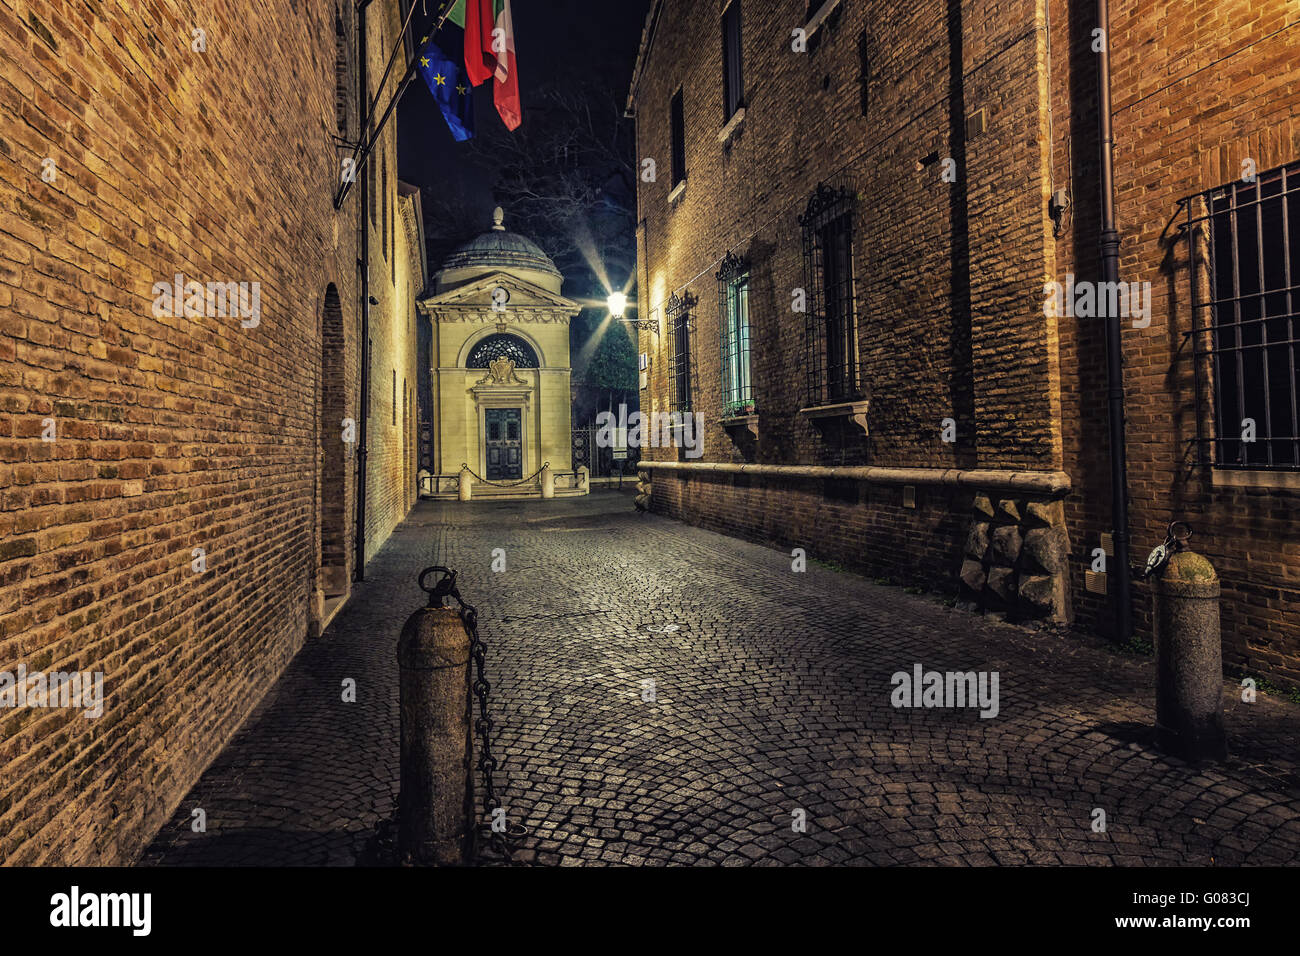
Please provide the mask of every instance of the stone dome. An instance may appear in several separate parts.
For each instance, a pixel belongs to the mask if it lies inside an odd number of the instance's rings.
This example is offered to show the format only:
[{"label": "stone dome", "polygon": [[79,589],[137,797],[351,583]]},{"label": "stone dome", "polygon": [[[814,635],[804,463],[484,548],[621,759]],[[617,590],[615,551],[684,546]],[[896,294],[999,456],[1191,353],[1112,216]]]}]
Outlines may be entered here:
[{"label": "stone dome", "polygon": [[[555,264],[537,244],[524,236],[505,230],[503,209],[496,207],[493,228],[459,247],[444,260],[439,275],[439,286],[458,285],[477,276],[498,271],[504,271],[537,281],[543,277],[560,281],[561,274]],[[544,279],[539,283],[549,287],[553,283]]]}]

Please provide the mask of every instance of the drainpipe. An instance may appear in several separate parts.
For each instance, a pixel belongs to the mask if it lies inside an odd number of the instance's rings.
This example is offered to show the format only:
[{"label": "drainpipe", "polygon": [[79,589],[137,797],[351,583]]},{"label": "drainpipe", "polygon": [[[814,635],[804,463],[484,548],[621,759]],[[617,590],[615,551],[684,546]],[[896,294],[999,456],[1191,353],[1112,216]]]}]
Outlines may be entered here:
[{"label": "drainpipe", "polygon": [[[1121,315],[1107,315],[1105,328],[1108,387],[1107,391],[1111,474],[1113,559],[1110,568],[1114,570],[1113,583],[1115,642],[1127,642],[1133,633],[1129,547],[1128,505]],[[1113,143],[1110,85],[1108,0],[1097,0],[1098,26],[1106,33],[1099,59],[1099,110],[1101,153],[1100,159],[1101,199],[1100,235],[1101,275],[1104,283],[1119,283],[1119,238],[1115,222]]]},{"label": "drainpipe", "polygon": [[[370,347],[369,326],[370,322],[369,235],[369,190],[363,182],[360,189],[359,209],[361,226],[360,277],[360,296],[361,304],[359,422],[354,555],[354,581],[364,581],[366,510],[366,478],[368,455],[367,439],[369,411]],[[357,46],[359,95],[358,100],[359,121],[369,115],[366,27],[366,9],[373,0],[361,0],[357,8],[358,24]],[[369,137],[369,129],[358,131],[363,142]]]}]

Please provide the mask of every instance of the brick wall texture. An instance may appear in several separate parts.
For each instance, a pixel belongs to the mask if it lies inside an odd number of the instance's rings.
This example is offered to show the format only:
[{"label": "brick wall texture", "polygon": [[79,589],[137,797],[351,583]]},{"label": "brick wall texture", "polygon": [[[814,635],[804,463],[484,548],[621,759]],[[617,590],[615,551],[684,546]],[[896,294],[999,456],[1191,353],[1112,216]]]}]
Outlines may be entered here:
[{"label": "brick wall texture", "polygon": [[[103,671],[104,714],[95,720],[69,709],[0,709],[0,861],[11,864],[130,862],[320,622],[326,590],[345,591],[353,570],[356,452],[341,441],[341,418],[360,416],[359,189],[335,212],[341,155],[333,135],[357,136],[355,14],[326,0],[238,4],[0,1],[0,671]],[[396,145],[391,127],[373,170],[391,194],[375,220],[369,265],[374,296],[367,551],[372,555],[410,504],[415,415],[402,413],[416,382],[413,279],[397,209]],[[260,283],[260,323],[246,328],[238,316],[154,316],[154,284],[184,280]],[[377,78],[398,23],[396,4],[376,3],[370,10],[370,76]],[[203,548],[206,570],[194,570],[196,548]],[[42,440],[52,418],[55,441]]]},{"label": "brick wall texture", "polygon": [[[918,4],[834,1],[804,53],[792,50],[792,31],[810,18],[806,0],[742,0],[745,116],[736,128],[724,131],[722,14],[727,3],[662,0],[632,88],[639,160],[654,159],[658,176],[639,188],[639,296],[660,331],[641,331],[639,347],[651,360],[642,409],[669,409],[671,357],[664,307],[669,295],[692,293],[692,404],[704,424],[704,462],[1064,471],[1073,483],[1065,504],[1069,619],[1082,628],[1106,632],[1112,616],[1104,597],[1085,590],[1085,576],[1110,522],[1104,335],[1101,320],[1048,317],[1043,306],[1045,281],[1099,278],[1096,3],[1079,0],[933,0]],[[1262,171],[1300,160],[1300,71],[1291,55],[1300,36],[1300,13],[1287,0],[1111,3],[1110,35],[1121,278],[1153,286],[1151,326],[1123,329],[1133,555],[1140,564],[1174,517],[1194,525],[1193,545],[1216,564],[1223,579],[1224,663],[1285,681],[1300,682],[1300,540],[1295,533],[1298,487],[1287,475],[1257,473],[1249,489],[1195,461],[1194,377],[1183,333],[1191,327],[1186,244],[1170,226],[1184,196],[1238,179],[1247,155]],[[655,471],[653,508],[740,535],[804,547],[813,555],[928,583],[956,582],[967,543],[970,495],[920,488],[915,509],[903,508],[899,487],[765,477]],[[805,316],[792,310],[793,291],[806,285],[799,216],[822,181],[856,193],[853,217],[854,297],[862,381],[869,393],[868,437],[808,420]],[[728,251],[749,258],[752,367],[759,438],[722,426],[717,268]],[[672,198],[670,101],[682,90],[687,181]],[[1150,637],[1149,588],[1138,583],[1134,603],[1139,634]],[[1054,190],[1065,190],[1072,204],[1057,229],[1048,208]],[[677,460],[674,449],[645,449],[647,459]],[[957,442],[941,441],[945,417],[957,424]],[[956,182],[943,181],[946,158],[954,160]]]}]

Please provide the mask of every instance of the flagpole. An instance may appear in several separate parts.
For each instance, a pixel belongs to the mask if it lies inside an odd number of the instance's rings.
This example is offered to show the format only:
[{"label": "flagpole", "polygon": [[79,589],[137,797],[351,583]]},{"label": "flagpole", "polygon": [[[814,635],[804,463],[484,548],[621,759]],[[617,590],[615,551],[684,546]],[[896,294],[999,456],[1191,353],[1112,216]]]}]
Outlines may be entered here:
[{"label": "flagpole", "polygon": [[[333,207],[338,210],[346,199],[352,185],[364,167],[382,130],[401,96],[414,77],[422,48],[421,44],[399,83],[398,88],[369,138],[353,145],[352,179],[346,179],[340,184]],[[395,42],[382,78],[376,89],[382,91],[388,78],[415,9],[416,0],[412,0],[410,9]],[[429,34],[429,38],[434,37],[445,23],[458,0],[446,0],[435,24]],[[363,135],[373,118],[378,101],[377,96],[360,127]]]}]

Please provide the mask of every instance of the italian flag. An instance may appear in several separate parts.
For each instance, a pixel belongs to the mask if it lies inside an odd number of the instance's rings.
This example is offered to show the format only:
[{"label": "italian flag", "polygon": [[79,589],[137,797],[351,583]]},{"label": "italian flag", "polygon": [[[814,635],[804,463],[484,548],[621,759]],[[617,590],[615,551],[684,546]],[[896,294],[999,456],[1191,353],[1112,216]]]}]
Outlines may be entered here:
[{"label": "italian flag", "polygon": [[465,36],[464,49],[465,72],[474,86],[495,77],[494,99],[498,112],[507,128],[514,131],[522,121],[513,25],[509,0],[457,0],[447,18],[463,28]]}]

